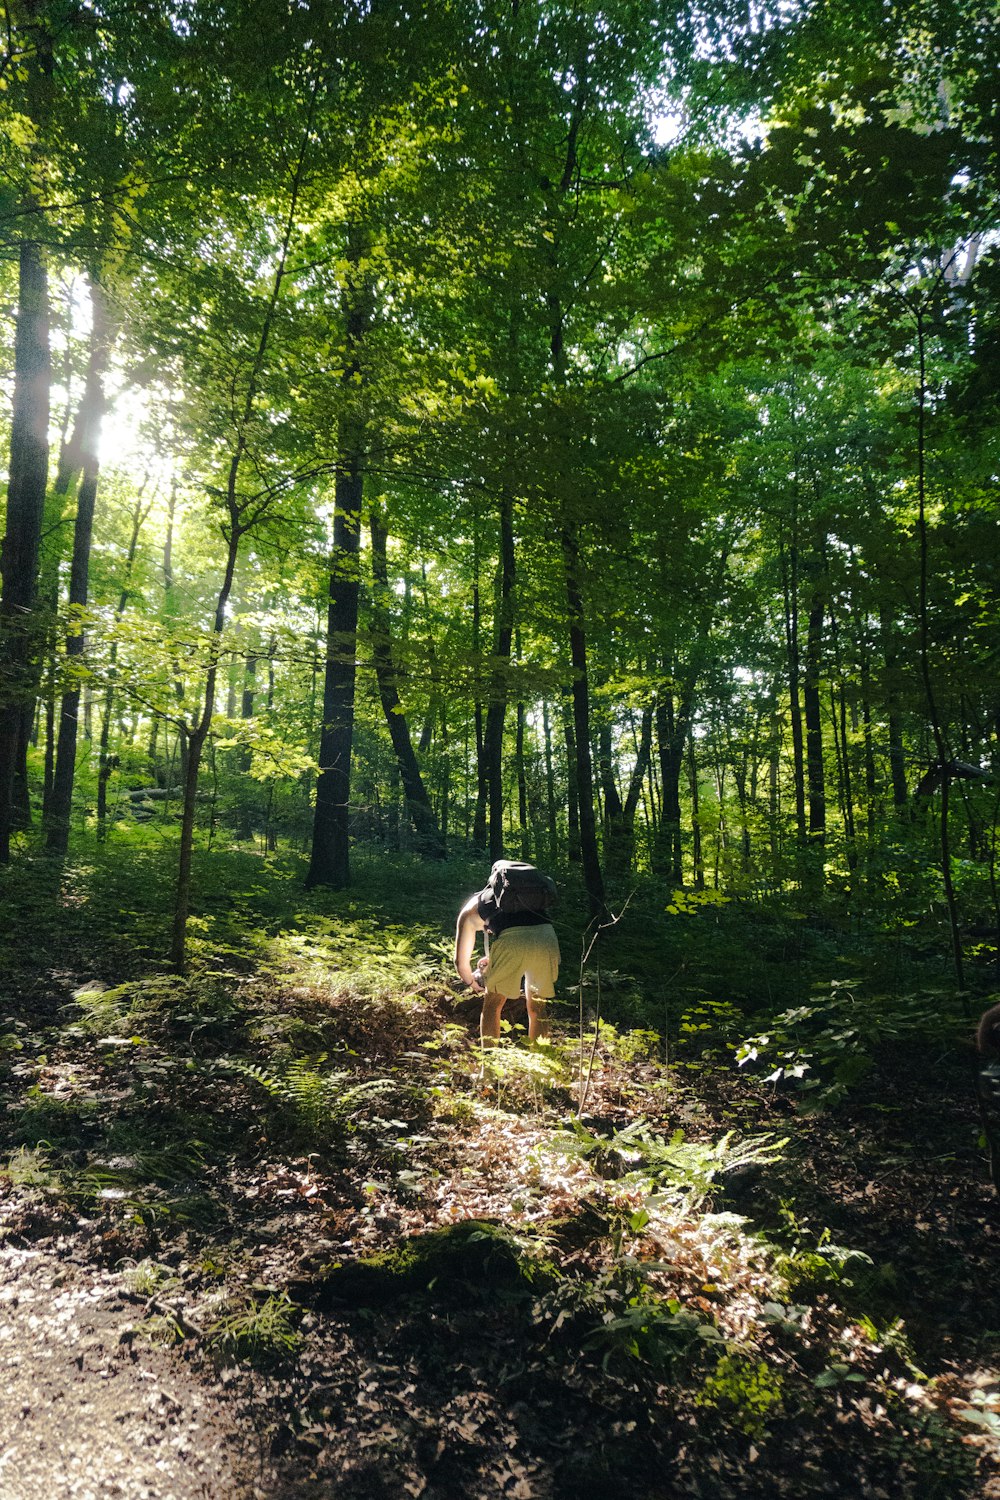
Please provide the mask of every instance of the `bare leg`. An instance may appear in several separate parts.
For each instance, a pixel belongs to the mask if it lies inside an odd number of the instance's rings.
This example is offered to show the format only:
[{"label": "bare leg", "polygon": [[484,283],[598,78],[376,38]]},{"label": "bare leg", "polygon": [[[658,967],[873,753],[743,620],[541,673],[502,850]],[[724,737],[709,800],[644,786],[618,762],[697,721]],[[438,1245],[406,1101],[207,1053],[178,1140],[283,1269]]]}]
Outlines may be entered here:
[{"label": "bare leg", "polygon": [[528,1016],[528,1034],[530,1042],[546,1038],[549,1033],[545,1001],[532,996],[529,988],[526,995],[526,1005]]},{"label": "bare leg", "polygon": [[484,1048],[494,1046],[499,1042],[501,1015],[507,997],[498,993],[487,991],[483,998],[481,1014],[481,1041]]}]

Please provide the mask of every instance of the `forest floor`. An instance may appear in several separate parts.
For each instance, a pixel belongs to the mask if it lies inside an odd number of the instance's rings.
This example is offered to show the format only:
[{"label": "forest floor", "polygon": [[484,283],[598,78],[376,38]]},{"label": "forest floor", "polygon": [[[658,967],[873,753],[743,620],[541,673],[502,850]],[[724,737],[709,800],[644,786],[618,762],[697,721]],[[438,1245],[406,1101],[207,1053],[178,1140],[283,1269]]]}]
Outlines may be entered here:
[{"label": "forest floor", "polygon": [[625,1488],[640,1500],[677,1496],[956,1500],[1000,1496],[1000,1281],[995,1274],[1000,1214],[978,1138],[970,1044],[876,1048],[869,1073],[825,1113],[805,1112],[800,1094],[739,1072],[722,1054],[664,1056],[655,1033],[604,1026],[581,1039],[570,1008],[558,1015],[551,1045],[531,1048],[516,1023],[480,1080],[475,1001],[450,986],[440,950],[356,898],[335,917],[310,914],[278,946],[204,939],[188,979],[164,974],[143,952],[143,915],[132,913],[132,943],[112,939],[80,876],[52,884],[36,940],[18,923],[2,948],[0,1023],[5,1108],[0,1126],[0,1500],[141,1500],[425,1497],[429,1500],[600,1500]]}]

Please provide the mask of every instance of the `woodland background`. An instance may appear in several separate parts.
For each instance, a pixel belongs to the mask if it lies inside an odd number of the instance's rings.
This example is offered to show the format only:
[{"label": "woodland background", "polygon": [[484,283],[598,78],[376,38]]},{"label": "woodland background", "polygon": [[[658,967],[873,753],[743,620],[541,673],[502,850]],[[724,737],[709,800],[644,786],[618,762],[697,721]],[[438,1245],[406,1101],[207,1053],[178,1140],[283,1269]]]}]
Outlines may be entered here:
[{"label": "woodland background", "polygon": [[[0,6],[0,448],[7,466],[0,561],[0,972],[5,1006],[5,1245],[68,1242],[109,1268],[128,1264],[161,1336],[272,1370],[254,1422],[308,1466],[308,1432],[324,1431],[333,1494],[583,1494],[580,1463],[552,1450],[562,1431],[600,1448],[591,1494],[627,1475],[636,1495],[670,1493],[955,1496],[996,1481],[1000,1396],[991,1341],[993,1219],[970,1065],[972,1020],[997,990],[1000,723],[997,504],[1000,327],[998,17],[967,0],[817,0],[804,4],[406,0],[8,0]],[[391,1249],[474,1215],[522,1267],[550,1256],[515,1358],[494,1307],[443,1315],[491,1402],[501,1347],[566,1404],[525,1438],[519,1474],[496,1480],[507,1418],[493,1410],[480,1448],[406,1437],[356,1477],[342,1439],[357,1391],[324,1406],[306,1372],[345,1338],[362,1366],[368,1323],[341,1324],[330,1258]],[[550,1051],[504,1046],[476,1094],[475,1005],[449,988],[448,935],[458,908],[497,857],[530,858],[557,878],[565,977]],[[573,1166],[554,1186],[529,1155],[550,1135]],[[263,1203],[302,1255],[261,1249]],[[386,1313],[378,1337],[431,1345]],[[538,1329],[576,1341],[555,1362]],[[496,1224],[543,1235],[530,1254]],[[571,1205],[574,1231],[538,1230]],[[444,1391],[448,1359],[422,1372]],[[851,1477],[830,1457],[852,1443]]]},{"label": "woodland background", "polygon": [[290,6],[204,5],[102,7],[26,3],[5,8],[3,201],[9,468],[3,569],[0,859],[32,818],[52,851],[136,817],[183,817],[173,959],[181,963],[194,831],[310,850],[309,882],[345,887],[352,839],[436,857],[468,846],[580,867],[592,915],[637,867],[666,882],[762,900],[796,887],[881,922],[914,922],[942,898],[956,928],[996,921],[996,188],[995,27],[961,5],[892,10],[861,5],[767,8]]}]

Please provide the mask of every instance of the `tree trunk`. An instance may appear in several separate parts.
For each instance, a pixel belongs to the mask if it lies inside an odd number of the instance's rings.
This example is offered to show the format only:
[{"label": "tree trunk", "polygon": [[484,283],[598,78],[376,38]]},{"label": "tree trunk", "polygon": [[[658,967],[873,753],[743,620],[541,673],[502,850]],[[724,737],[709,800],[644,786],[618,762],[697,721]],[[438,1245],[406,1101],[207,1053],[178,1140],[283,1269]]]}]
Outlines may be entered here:
[{"label": "tree trunk", "polygon": [[[421,570],[421,596],[424,618],[429,632],[426,645],[429,692],[427,708],[416,748],[418,759],[428,755],[432,747],[436,725],[440,725],[442,732],[442,744],[448,744],[447,721],[441,683],[441,675],[433,635],[433,627],[425,563]],[[446,820],[441,818],[442,837],[445,832]]]},{"label": "tree trunk", "polygon": [[864,773],[866,806],[866,833],[870,845],[874,839],[877,822],[878,786],[876,768],[872,717],[871,682],[867,651],[865,647],[861,665],[861,681]]},{"label": "tree trunk", "polygon": [[335,510],[327,624],[327,646],[320,750],[310,865],[306,880],[307,889],[320,885],[340,890],[350,884],[349,833],[351,769],[354,730],[359,588],[359,556],[362,513],[365,433],[364,418],[356,402],[364,381],[361,359],[363,341],[371,320],[371,291],[366,279],[358,276],[358,268],[368,250],[368,234],[356,224],[348,230],[346,257],[351,274],[344,293],[345,335],[345,366],[341,384],[347,407],[340,426],[335,491]]},{"label": "tree trunk", "polygon": [[542,711],[543,723],[546,803],[549,860],[550,864],[556,864],[558,852],[558,833],[551,724],[548,701],[543,700]]},{"label": "tree trunk", "polygon": [[[114,705],[117,656],[117,641],[113,641],[110,654],[107,689],[100,730],[97,799],[97,828],[98,840],[104,842],[107,830],[107,800],[108,784],[116,763],[109,754],[110,732]],[[152,501],[143,507],[144,482],[136,499],[126,557],[123,583],[115,616],[116,624],[122,619],[131,594],[131,581],[138,541],[142,525],[152,507]],[[148,755],[151,766],[155,771],[155,754],[158,720],[154,714],[151,727]]]},{"label": "tree trunk", "polygon": [[516,705],[516,729],[515,756],[518,796],[518,821],[522,859],[527,858],[531,842],[529,834],[528,813],[527,782],[525,764],[525,704],[519,700]]},{"label": "tree trunk", "polygon": [[895,621],[890,610],[883,606],[879,611],[879,626],[886,677],[885,699],[887,704],[888,746],[893,806],[897,818],[906,819],[909,815],[909,796],[902,726],[898,705],[899,696],[896,685],[896,678],[899,670],[898,655],[893,637]]},{"label": "tree trunk", "polygon": [[606,912],[604,884],[598,848],[594,812],[594,795],[590,740],[590,712],[586,639],[582,594],[579,577],[579,552],[575,534],[567,527],[562,530],[562,546],[568,607],[571,663],[573,671],[572,696],[577,788],[579,801],[579,825],[581,864],[591,920],[599,920]]},{"label": "tree trunk", "polygon": [[602,711],[596,737],[595,754],[598,775],[599,793],[603,803],[602,816],[604,837],[605,866],[621,869],[621,850],[616,843],[622,836],[623,806],[615,774],[613,739],[613,728],[607,713]]},{"label": "tree trunk", "polygon": [[[678,887],[683,885],[683,866],[681,825],[680,780],[693,709],[693,685],[689,681],[680,702],[675,708],[674,694],[665,687],[658,694],[655,710],[655,718],[661,793],[661,813],[657,839],[654,847],[653,866],[655,872],[667,876]],[[669,677],[670,665],[664,662],[664,671]]]},{"label": "tree trunk", "polygon": [[800,847],[804,847],[807,840],[805,786],[805,770],[800,693],[800,653],[798,633],[798,583],[797,546],[793,543],[788,556],[782,544],[781,554],[790,717],[793,757],[794,797],[796,833]]},{"label": "tree trunk", "polygon": [[820,657],[823,633],[824,607],[817,588],[812,593],[808,618],[806,652],[802,683],[802,693],[806,732],[806,776],[808,795],[808,836],[801,876],[804,890],[811,899],[818,899],[822,892],[825,876],[826,805],[824,755],[820,692]]},{"label": "tree trunk", "polygon": [[826,802],[820,690],[820,660],[823,632],[824,608],[822,600],[816,592],[811,603],[808,623],[806,661],[803,682],[803,701],[806,725],[806,758],[808,793],[808,830],[810,842],[817,846],[823,846],[826,828]]},{"label": "tree trunk", "polygon": [[88,600],[90,555],[92,544],[94,514],[99,477],[99,446],[106,405],[104,378],[110,356],[113,333],[106,295],[98,281],[91,277],[92,337],[84,390],[75,429],[62,457],[60,480],[68,485],[73,470],[79,465],[81,473],[78,494],[68,601],[70,613],[65,649],[69,685],[61,700],[56,761],[46,837],[48,850],[62,856],[67,852],[76,760],[78,718],[81,694],[79,679],[74,680],[74,666],[85,650],[85,635],[82,625],[71,617],[74,609],[85,609]]},{"label": "tree trunk", "polygon": [[783,834],[781,823],[780,769],[781,736],[781,723],[779,713],[775,710],[772,715],[771,742],[768,763],[768,778],[770,841],[772,868],[772,878],[777,888],[781,888],[784,879]]},{"label": "tree trunk", "polygon": [[630,873],[635,863],[635,818],[651,753],[653,716],[654,710],[651,703],[643,710],[639,740],[623,803],[614,776],[611,727],[607,722],[601,726],[600,737],[601,778],[605,791],[606,864],[609,872],[621,877]]},{"label": "tree trunk", "polygon": [[643,710],[640,723],[639,741],[624,803],[624,818],[627,842],[628,870],[632,870],[635,860],[635,822],[647,772],[651,759],[654,706],[651,702]]},{"label": "tree trunk", "polygon": [[451,802],[451,751],[446,708],[443,701],[440,706],[440,736],[441,746],[439,758],[439,829],[443,847],[447,853],[447,842],[450,826]]},{"label": "tree trunk", "polygon": [[692,853],[694,886],[696,890],[704,890],[705,884],[700,817],[700,806],[698,772],[693,734],[689,732],[688,739],[689,788],[691,800],[692,841]]},{"label": "tree trunk", "polygon": [[32,628],[44,503],[48,476],[48,436],[50,373],[48,288],[43,248],[34,242],[21,243],[15,361],[5,535],[0,550],[0,842],[0,863],[9,863],[11,834],[15,825],[15,802],[23,808],[27,789],[14,786],[31,717],[38,654]]},{"label": "tree trunk", "polygon": [[43,781],[42,812],[43,820],[48,817],[51,803],[55,769],[57,728],[56,724],[55,705],[57,693],[57,660],[54,652],[50,658],[47,676],[47,686],[45,694],[45,744],[43,768]]},{"label": "tree trunk", "polygon": [[[586,628],[582,589],[578,533],[564,501],[560,518],[561,539],[568,617],[572,681],[573,725],[581,866],[591,921],[598,924],[607,912],[595,821]],[[549,219],[558,223],[560,202],[570,193],[577,175],[579,134],[589,100],[586,58],[582,58],[575,82],[559,183],[542,178],[539,185],[545,198]],[[547,288],[544,294],[549,324],[549,359],[551,380],[557,391],[566,388],[567,379],[564,318],[565,311],[560,292],[559,240],[555,233],[547,238]],[[568,481],[575,468],[566,450],[561,456],[561,471]]]},{"label": "tree trunk", "polygon": [[488,699],[483,746],[488,792],[489,822],[489,851],[492,862],[504,857],[503,743],[514,618],[515,556],[513,526],[513,495],[506,489],[501,496],[499,511],[500,546],[496,620],[493,657],[489,679]]},{"label": "tree trunk", "polygon": [[[174,594],[173,553],[174,529],[176,513],[177,491],[176,477],[172,476],[167,509],[167,523],[163,547],[162,566],[164,589],[164,611],[168,621],[173,622],[176,614],[176,606]],[[177,729],[177,747],[180,784],[186,785],[188,744],[188,728],[182,709],[185,697],[185,687],[179,661],[175,658],[173,664],[173,692],[178,705],[178,713],[176,718],[167,717],[167,722],[174,722]],[[173,784],[172,773],[168,778],[168,784]]]},{"label": "tree trunk", "polygon": [[219,657],[228,603],[232,590],[242,533],[238,524],[238,507],[236,499],[236,482],[243,447],[239,444],[231,462],[228,496],[230,519],[226,568],[217,600],[201,714],[188,736],[184,783],[178,870],[171,942],[171,961],[182,973],[186,967],[186,933],[190,907],[197,791],[201,760],[211,727],[214,711]]},{"label": "tree trunk", "polygon": [[[46,735],[43,769],[42,814],[43,827],[47,824],[51,806],[55,771],[58,724],[56,712],[59,682],[59,650],[58,622],[59,581],[57,564],[52,570],[51,582],[46,580],[47,597],[44,602],[47,624],[45,647],[47,659],[44,714]],[[40,574],[39,587],[41,592],[42,579]]]},{"label": "tree trunk", "polygon": [[370,529],[372,552],[373,589],[370,630],[374,665],[380,698],[399,772],[407,816],[413,829],[417,851],[428,858],[443,859],[446,852],[434,812],[424,784],[397,688],[398,677],[393,656],[390,618],[387,602],[389,591],[387,561],[387,530],[378,506],[372,505],[370,517]]},{"label": "tree trunk", "polygon": [[[250,744],[244,744],[237,749],[236,764],[242,778],[239,789],[238,813],[234,832],[237,841],[248,842],[253,838],[253,799],[249,773],[252,762],[252,750]],[[246,723],[254,718],[257,684],[258,654],[254,651],[247,653],[244,663],[243,683],[240,692],[240,718]],[[232,670],[230,669],[229,690],[235,699],[236,685]]]},{"label": "tree trunk", "polygon": [[[310,105],[291,185],[289,208],[283,238],[253,364],[248,377],[241,412],[236,424],[226,484],[227,556],[223,580],[216,603],[201,713],[189,736],[183,802],[179,858],[171,943],[171,961],[182,973],[186,967],[186,933],[190,907],[195,815],[200,762],[214,716],[217,676],[227,609],[233,585],[241,540],[247,529],[245,502],[240,497],[239,478],[243,460],[247,455],[247,430],[258,395],[278,303],[287,266],[307,152],[312,139],[312,109]],[[255,513],[258,520],[266,508],[266,502],[260,502]]]},{"label": "tree trunk", "polygon": [[327,619],[327,649],[319,761],[310,867],[306,879],[307,889],[320,885],[340,890],[350,885],[349,836],[350,790],[355,701],[359,578],[359,548],[363,483],[360,423],[345,422],[336,481],[336,504]]},{"label": "tree trunk", "polygon": [[474,513],[473,521],[472,655],[475,666],[475,687],[474,710],[476,785],[472,833],[472,841],[477,849],[484,849],[488,846],[487,815],[489,796],[489,779],[484,747],[484,718],[482,700],[481,642],[482,632],[482,606],[481,602],[478,518]]},{"label": "tree trunk", "polygon": [[[959,991],[964,991],[964,960],[956,891],[953,878],[949,823],[951,779],[948,767],[951,756],[945,725],[940,714],[930,668],[929,589],[930,540],[927,513],[927,490],[926,477],[927,443],[926,424],[927,418],[926,335],[923,310],[918,310],[916,318],[917,345],[919,362],[917,398],[918,414],[917,480],[918,500],[917,532],[919,568],[918,624],[919,630],[919,660],[927,707],[938,763],[943,772],[941,787],[940,843],[941,871],[949,919],[956,984]],[[968,1000],[963,996],[963,1010],[969,1014]]]},{"label": "tree trunk", "polygon": [[572,703],[562,705],[563,733],[566,750],[567,780],[567,856],[570,863],[579,863],[581,859],[576,743],[573,722]]}]

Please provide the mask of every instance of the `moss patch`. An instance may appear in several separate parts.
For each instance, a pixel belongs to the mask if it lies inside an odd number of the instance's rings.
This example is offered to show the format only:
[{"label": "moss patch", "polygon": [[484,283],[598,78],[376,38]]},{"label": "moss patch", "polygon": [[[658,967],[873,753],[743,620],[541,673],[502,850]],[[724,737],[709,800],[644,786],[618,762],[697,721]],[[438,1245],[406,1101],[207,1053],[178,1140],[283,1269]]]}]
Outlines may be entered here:
[{"label": "moss patch", "polygon": [[298,1294],[318,1307],[339,1303],[372,1307],[382,1305],[403,1296],[431,1292],[438,1300],[466,1299],[475,1291],[527,1291],[552,1274],[550,1270],[521,1256],[510,1235],[490,1221],[470,1219],[406,1239],[390,1251],[325,1268],[320,1279],[306,1288],[295,1288]]}]

